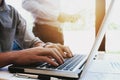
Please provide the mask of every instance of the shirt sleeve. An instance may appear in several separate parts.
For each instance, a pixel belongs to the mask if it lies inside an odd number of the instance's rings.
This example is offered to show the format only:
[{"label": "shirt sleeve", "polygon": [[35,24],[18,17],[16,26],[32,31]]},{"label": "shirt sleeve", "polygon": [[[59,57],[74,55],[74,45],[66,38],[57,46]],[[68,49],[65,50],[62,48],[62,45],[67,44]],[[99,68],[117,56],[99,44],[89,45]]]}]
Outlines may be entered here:
[{"label": "shirt sleeve", "polygon": [[26,48],[35,47],[33,46],[37,43],[42,43],[40,44],[45,43],[39,39],[39,38],[34,36],[32,32],[31,30],[31,32],[27,30],[27,27],[26,22],[21,16],[21,15],[16,12],[15,14],[17,15],[17,21],[18,19],[17,23],[16,30],[15,38],[18,43],[19,44],[21,48],[25,49]]},{"label": "shirt sleeve", "polygon": [[60,3],[56,1],[58,0],[53,0],[51,3],[49,0],[45,1],[47,0],[23,0],[22,5],[23,8],[30,12],[35,16],[33,17],[37,17],[38,19],[38,17],[43,19],[46,20],[57,20],[57,19],[59,15],[59,5],[56,4]]}]

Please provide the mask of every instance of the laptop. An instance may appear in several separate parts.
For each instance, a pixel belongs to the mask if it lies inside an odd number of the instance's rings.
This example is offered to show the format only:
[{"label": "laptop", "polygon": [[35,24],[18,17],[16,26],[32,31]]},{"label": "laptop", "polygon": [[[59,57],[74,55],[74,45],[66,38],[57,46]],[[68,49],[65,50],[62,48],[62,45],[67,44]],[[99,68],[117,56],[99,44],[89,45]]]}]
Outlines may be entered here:
[{"label": "laptop", "polygon": [[98,51],[98,49],[100,45],[105,34],[107,28],[106,24],[109,18],[109,13],[111,12],[112,6],[114,2],[114,0],[112,0],[109,8],[107,14],[106,14],[99,30],[94,43],[90,53],[87,55],[74,55],[74,57],[67,59],[65,59],[65,62],[61,65],[57,67],[51,66],[50,64],[46,63],[42,63],[42,62],[37,64],[24,66],[16,65],[12,65],[8,67],[9,72],[14,73],[19,73],[32,74],[36,75],[52,77],[63,78],[67,78],[68,80],[73,79],[77,79],[81,78],[79,79],[82,80],[84,77],[89,67],[89,66],[94,59],[96,58]]}]

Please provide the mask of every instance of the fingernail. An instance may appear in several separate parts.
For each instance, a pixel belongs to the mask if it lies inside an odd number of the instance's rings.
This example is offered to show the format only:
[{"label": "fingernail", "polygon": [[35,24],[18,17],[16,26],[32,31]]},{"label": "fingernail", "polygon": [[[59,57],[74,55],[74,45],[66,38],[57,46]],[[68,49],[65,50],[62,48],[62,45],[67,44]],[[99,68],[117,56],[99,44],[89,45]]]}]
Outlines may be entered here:
[{"label": "fingernail", "polygon": [[59,64],[57,63],[55,63],[55,66],[59,66]]},{"label": "fingernail", "polygon": [[69,54],[69,57],[73,57],[73,55],[71,54]]}]

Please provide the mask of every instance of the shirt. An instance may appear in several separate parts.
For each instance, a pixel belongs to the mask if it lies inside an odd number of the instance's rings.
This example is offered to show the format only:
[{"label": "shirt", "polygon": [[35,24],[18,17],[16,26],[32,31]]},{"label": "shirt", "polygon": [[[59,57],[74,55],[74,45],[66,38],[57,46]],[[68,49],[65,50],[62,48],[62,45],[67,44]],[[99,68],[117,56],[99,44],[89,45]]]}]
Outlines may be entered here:
[{"label": "shirt", "polygon": [[11,51],[13,46],[13,41],[15,40],[19,43],[20,47],[24,49],[27,48],[33,47],[36,42],[42,42],[41,40],[36,37],[32,34],[29,34],[29,33],[26,28],[26,23],[25,21],[20,15],[17,11],[18,10],[16,10],[11,6],[6,4],[4,0],[3,1],[3,3],[0,7],[0,52],[2,52]]},{"label": "shirt", "polygon": [[23,0],[22,4],[23,8],[30,12],[31,12],[35,19],[35,22],[41,24],[56,25],[58,25],[59,27],[60,23],[61,22],[57,22],[59,21],[57,20],[60,13],[60,1],[58,0]]}]

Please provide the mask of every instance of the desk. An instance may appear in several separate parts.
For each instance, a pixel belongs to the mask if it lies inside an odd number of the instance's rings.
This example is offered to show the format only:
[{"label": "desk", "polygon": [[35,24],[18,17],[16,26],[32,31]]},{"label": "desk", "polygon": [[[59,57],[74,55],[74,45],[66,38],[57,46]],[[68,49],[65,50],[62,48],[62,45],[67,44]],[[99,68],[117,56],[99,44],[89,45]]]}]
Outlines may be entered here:
[{"label": "desk", "polygon": [[81,80],[120,80],[120,54],[99,54],[98,58],[96,59],[98,60],[93,61],[88,70],[86,74],[84,79]]},{"label": "desk", "polygon": [[[119,80],[120,80],[120,74],[107,74],[95,72],[91,72],[91,71],[90,69],[86,75],[86,79],[83,80]],[[0,78],[2,78],[8,80],[40,80],[38,79],[31,79],[23,78],[19,78],[15,76],[13,75],[15,74],[12,74],[7,71],[7,67],[3,67],[5,68],[0,69]],[[96,59],[101,60],[107,60],[116,61],[120,61],[120,54],[108,54],[100,53],[98,58]],[[58,80],[56,79],[51,79],[54,80]],[[108,78],[109,75],[109,79]]]}]

